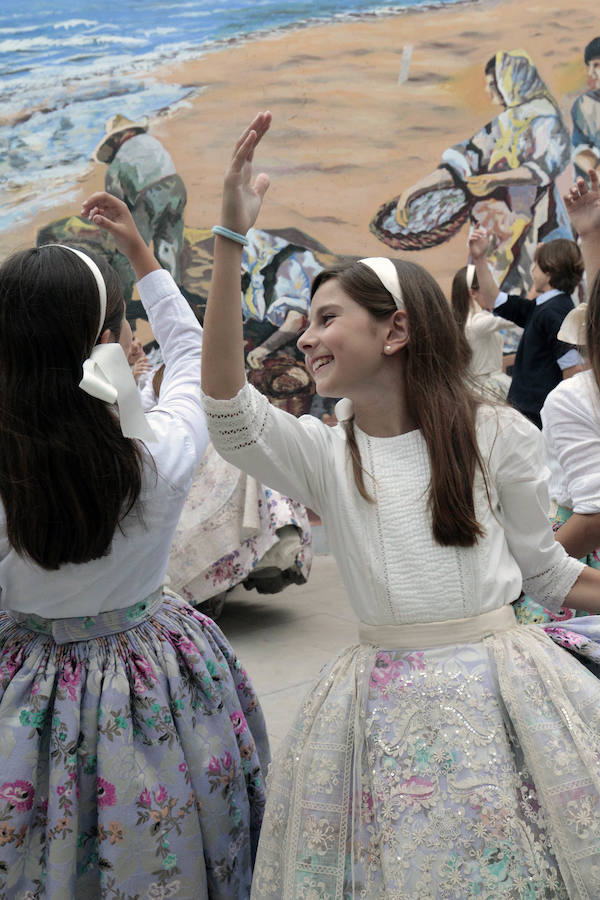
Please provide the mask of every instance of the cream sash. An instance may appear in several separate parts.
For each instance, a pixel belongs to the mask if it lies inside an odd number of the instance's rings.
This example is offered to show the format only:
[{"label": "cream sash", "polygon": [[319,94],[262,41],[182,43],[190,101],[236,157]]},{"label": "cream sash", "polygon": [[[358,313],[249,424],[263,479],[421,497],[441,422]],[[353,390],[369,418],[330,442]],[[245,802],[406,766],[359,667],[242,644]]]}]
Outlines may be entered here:
[{"label": "cream sash", "polygon": [[505,631],[517,625],[513,607],[509,605],[473,617],[424,623],[396,625],[382,625],[376,626],[360,623],[359,628],[359,640],[361,644],[371,644],[383,649],[393,650],[431,649],[439,646],[480,642],[484,637]]}]

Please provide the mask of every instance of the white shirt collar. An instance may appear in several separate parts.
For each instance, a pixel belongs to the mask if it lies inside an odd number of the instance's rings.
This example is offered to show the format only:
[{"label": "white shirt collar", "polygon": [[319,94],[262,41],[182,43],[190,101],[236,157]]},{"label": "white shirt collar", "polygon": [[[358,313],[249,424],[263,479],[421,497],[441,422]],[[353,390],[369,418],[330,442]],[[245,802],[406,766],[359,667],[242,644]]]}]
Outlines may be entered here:
[{"label": "white shirt collar", "polygon": [[557,295],[562,293],[559,289],[551,288],[535,298],[536,305],[540,305]]}]

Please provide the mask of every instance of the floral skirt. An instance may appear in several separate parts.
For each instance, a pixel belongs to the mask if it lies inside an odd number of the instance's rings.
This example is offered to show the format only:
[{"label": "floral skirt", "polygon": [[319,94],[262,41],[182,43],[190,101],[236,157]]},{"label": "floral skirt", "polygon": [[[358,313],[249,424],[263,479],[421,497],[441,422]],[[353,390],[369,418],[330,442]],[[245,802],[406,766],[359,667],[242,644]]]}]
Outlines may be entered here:
[{"label": "floral skirt", "polygon": [[264,720],[247,675],[218,627],[174,594],[160,591],[136,606],[91,617],[53,620],[7,612],[0,612],[0,898],[87,898],[221,898],[247,898],[264,806],[264,777],[269,756]]},{"label": "floral skirt", "polygon": [[[171,586],[192,604],[197,606],[243,582],[261,591],[261,569],[265,574],[265,592],[277,592],[291,583],[305,583],[309,576],[312,560],[312,537],[306,509],[303,505],[260,484],[221,458],[210,444],[196,473],[177,528],[170,555],[168,572]],[[286,547],[285,553],[276,552],[284,543]]]},{"label": "floral skirt", "polygon": [[[305,701],[273,764],[252,890],[252,900],[339,900],[353,897],[368,900],[522,900],[597,899],[600,880],[600,683],[580,662],[553,642],[539,626],[515,626],[475,643],[412,651],[387,651],[368,645],[351,646],[327,666]],[[577,622],[593,624],[593,616]]]}]

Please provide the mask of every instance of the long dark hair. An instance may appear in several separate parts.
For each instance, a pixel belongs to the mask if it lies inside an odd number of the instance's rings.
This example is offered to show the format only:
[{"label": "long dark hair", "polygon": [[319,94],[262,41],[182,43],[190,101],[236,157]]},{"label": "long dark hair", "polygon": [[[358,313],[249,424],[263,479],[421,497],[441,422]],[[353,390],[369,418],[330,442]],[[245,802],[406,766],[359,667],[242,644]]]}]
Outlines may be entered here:
[{"label": "long dark hair", "polygon": [[[83,563],[107,554],[116,528],[137,503],[142,483],[143,450],[137,442],[122,436],[116,411],[79,389],[83,361],[90,355],[100,323],[98,287],[87,265],[75,254],[54,244],[15,253],[0,268],[0,495],[6,514],[8,540],[16,552],[50,571],[66,563]],[[108,328],[118,340],[124,311],[123,295],[116,273],[103,259],[88,252],[101,270],[107,287],[107,313],[101,330]]]},{"label": "long dark hair", "polygon": [[[463,266],[454,276],[451,288],[451,306],[454,317],[461,332],[464,330],[473,302],[467,282],[467,274],[468,266]],[[479,285],[476,272],[474,272],[471,288],[478,291]]]},{"label": "long dark hair", "polygon": [[[398,273],[409,325],[409,342],[405,349],[404,382],[408,410],[424,437],[430,458],[431,474],[429,496],[434,538],[443,546],[472,546],[485,533],[475,514],[473,488],[476,466],[480,468],[485,481],[485,469],[477,444],[475,418],[479,400],[464,381],[470,358],[470,350],[450,311],[449,306],[436,281],[419,265],[403,260],[393,260]],[[342,289],[376,318],[388,317],[396,308],[393,298],[370,268],[356,261],[324,270],[316,278],[312,287],[313,295],[321,284],[332,278],[337,279]],[[345,426],[355,481],[362,496],[372,501],[364,483],[362,462],[352,419]]]}]

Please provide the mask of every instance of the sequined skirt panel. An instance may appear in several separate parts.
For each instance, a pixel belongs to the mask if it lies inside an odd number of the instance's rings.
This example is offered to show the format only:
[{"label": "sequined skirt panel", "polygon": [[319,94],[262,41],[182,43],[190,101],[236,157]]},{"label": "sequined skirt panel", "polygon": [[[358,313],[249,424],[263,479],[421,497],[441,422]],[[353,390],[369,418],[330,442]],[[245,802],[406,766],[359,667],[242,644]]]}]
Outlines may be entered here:
[{"label": "sequined skirt panel", "polygon": [[392,651],[366,646],[350,647],[328,665],[307,698],[273,765],[268,785],[268,799],[252,889],[252,900],[334,900],[351,897],[372,900],[465,900],[525,900],[596,897],[600,878],[600,682],[574,658],[558,646],[537,626],[515,627],[480,642],[430,650]]}]

